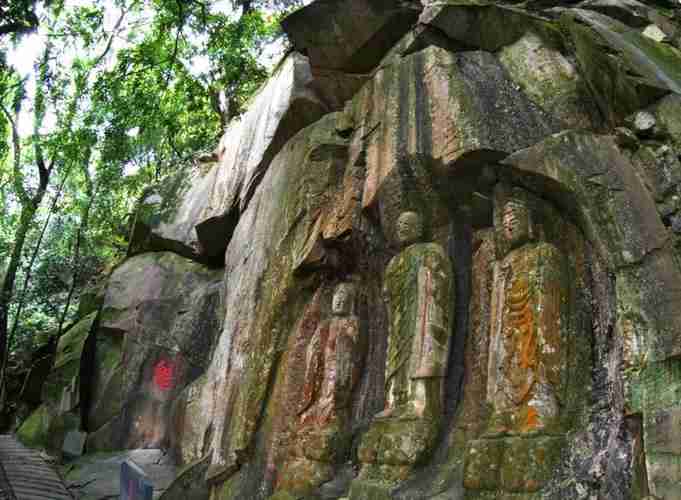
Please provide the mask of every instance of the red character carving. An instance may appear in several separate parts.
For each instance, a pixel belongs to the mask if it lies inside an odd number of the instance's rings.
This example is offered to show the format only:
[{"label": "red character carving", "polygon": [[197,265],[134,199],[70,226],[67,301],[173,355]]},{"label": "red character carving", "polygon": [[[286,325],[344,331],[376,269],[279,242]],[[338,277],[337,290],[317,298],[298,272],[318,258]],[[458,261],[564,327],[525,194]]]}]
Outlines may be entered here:
[{"label": "red character carving", "polygon": [[154,381],[156,385],[160,390],[165,391],[172,389],[174,385],[174,379],[175,363],[168,360],[162,359],[154,366]]}]

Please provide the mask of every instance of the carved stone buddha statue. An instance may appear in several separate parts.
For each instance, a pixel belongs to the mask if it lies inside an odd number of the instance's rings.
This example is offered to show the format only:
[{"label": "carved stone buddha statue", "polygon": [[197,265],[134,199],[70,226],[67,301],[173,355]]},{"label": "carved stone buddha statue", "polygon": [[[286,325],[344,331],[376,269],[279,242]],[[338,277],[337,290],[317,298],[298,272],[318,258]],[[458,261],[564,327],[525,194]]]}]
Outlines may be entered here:
[{"label": "carved stone buddha statue", "polygon": [[487,399],[492,411],[482,437],[469,442],[465,460],[464,485],[468,490],[483,490],[519,494],[532,494],[540,491],[552,476],[564,442],[565,430],[561,421],[561,397],[564,391],[566,366],[562,361],[563,345],[576,345],[567,335],[569,323],[568,313],[570,296],[567,268],[568,263],[564,253],[553,244],[536,238],[536,228],[524,191],[516,189],[501,204],[495,217],[498,249],[492,288],[487,388]]},{"label": "carved stone buddha statue", "polygon": [[352,393],[358,381],[361,358],[359,351],[359,321],[353,310],[355,290],[352,284],[342,283],[336,287],[332,300],[332,318],[320,324],[312,338],[306,352],[306,361],[305,380],[299,414],[300,422],[303,427],[313,426],[322,427],[338,419],[345,420],[351,403]]},{"label": "carved stone buddha statue", "polygon": [[446,370],[450,332],[450,310],[452,303],[452,275],[451,266],[442,246],[436,243],[423,243],[423,225],[420,215],[414,212],[403,212],[397,221],[397,236],[403,250],[391,260],[385,272],[383,292],[388,307],[389,327],[388,347],[385,376],[386,384],[386,410],[376,417],[422,416],[439,414],[442,383]]},{"label": "carved stone buddha statue", "polygon": [[292,430],[292,440],[287,461],[278,479],[277,489],[302,494],[308,493],[332,477],[334,466],[344,459],[347,449],[351,442],[348,432],[353,392],[358,383],[364,355],[360,338],[359,318],[354,312],[356,287],[349,283],[341,283],[335,288],[331,306],[332,318],[319,322],[304,354],[305,365],[301,396]]},{"label": "carved stone buddha statue", "polygon": [[565,257],[555,245],[545,242],[533,241],[531,227],[531,213],[520,191],[515,191],[515,195],[503,205],[501,232],[507,243],[508,253],[496,263],[493,289],[491,347],[488,384],[488,399],[494,408],[488,435],[537,433],[543,430],[549,431],[557,421],[559,410],[559,388],[561,369],[561,329],[564,322],[561,313],[568,295]]},{"label": "carved stone buddha statue", "polygon": [[389,323],[388,342],[385,372],[386,390],[385,410],[375,416],[373,424],[363,438],[357,454],[364,465],[362,476],[366,479],[398,480],[404,477],[408,470],[432,450],[442,416],[441,400],[447,364],[451,329],[451,312],[453,301],[452,266],[441,244],[424,242],[423,222],[419,214],[412,212],[403,212],[397,222],[397,237],[402,249],[389,263],[385,271],[383,292],[387,307]]}]

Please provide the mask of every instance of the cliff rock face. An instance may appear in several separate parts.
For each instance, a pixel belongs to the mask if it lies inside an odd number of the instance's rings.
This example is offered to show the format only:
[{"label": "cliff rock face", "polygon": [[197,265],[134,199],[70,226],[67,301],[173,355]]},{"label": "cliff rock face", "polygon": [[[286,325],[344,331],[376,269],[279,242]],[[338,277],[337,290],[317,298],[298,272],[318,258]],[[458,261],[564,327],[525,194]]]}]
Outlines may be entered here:
[{"label": "cliff rock face", "polygon": [[197,164],[194,174],[147,195],[141,204],[132,237],[130,258],[112,274],[83,368],[91,378],[80,406],[88,436],[87,451],[164,446],[185,469],[172,491],[183,492],[198,482],[196,498],[226,499],[582,499],[681,499],[681,66],[681,23],[676,0],[497,3],[460,0],[424,4],[386,0],[316,0],[282,22],[294,47],[239,120],[229,126],[211,163]]}]

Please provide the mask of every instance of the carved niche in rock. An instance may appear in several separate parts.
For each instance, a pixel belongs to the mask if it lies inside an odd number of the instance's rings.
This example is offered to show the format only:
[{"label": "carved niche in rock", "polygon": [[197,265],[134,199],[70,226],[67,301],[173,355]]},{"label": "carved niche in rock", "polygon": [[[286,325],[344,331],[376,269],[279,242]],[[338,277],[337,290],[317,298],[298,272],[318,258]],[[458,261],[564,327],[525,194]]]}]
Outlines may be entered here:
[{"label": "carved niche in rock", "polygon": [[472,440],[467,453],[464,483],[467,488],[477,490],[501,490],[509,492],[534,492],[539,490],[549,477],[563,443],[561,408],[567,403],[561,400],[564,376],[563,347],[569,322],[568,317],[570,295],[567,257],[555,244],[538,239],[538,228],[534,225],[526,193],[514,188],[512,195],[502,204],[500,216],[496,217],[497,229],[497,260],[494,265],[494,280],[492,288],[489,359],[487,385],[487,399],[492,412],[482,439]]},{"label": "carved niche in rock", "polygon": [[404,249],[391,260],[385,272],[383,293],[388,307],[389,325],[388,347],[385,372],[386,388],[386,409],[377,415],[371,427],[363,439],[359,451],[359,458],[365,465],[362,475],[369,478],[375,475],[388,479],[402,479],[412,466],[426,456],[432,449],[442,414],[441,396],[447,363],[451,328],[451,308],[453,291],[451,264],[441,244],[423,242],[423,221],[416,212],[403,212],[397,221],[397,237]]},{"label": "carved niche in rock", "polygon": [[278,489],[300,492],[307,492],[333,477],[333,467],[344,460],[351,439],[349,426],[353,393],[358,383],[364,355],[363,349],[364,343],[360,338],[359,318],[355,313],[355,284],[341,283],[336,288],[333,295],[331,308],[332,318],[319,323],[305,351],[305,370],[301,397],[294,426],[294,435],[289,458],[280,477]]}]

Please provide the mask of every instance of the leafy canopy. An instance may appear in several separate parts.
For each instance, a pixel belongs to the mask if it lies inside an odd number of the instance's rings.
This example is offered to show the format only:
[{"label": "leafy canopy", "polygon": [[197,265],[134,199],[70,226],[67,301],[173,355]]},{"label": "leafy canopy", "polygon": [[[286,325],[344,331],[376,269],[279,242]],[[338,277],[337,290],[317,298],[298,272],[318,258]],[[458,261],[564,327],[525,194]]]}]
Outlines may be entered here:
[{"label": "leafy canopy", "polygon": [[[210,0],[66,0],[38,3],[27,0],[0,4],[0,101],[10,116],[0,112],[0,271],[6,264],[21,222],[19,215],[24,201],[20,192],[35,193],[40,179],[35,167],[40,155],[53,166],[46,194],[30,224],[10,308],[11,323],[16,323],[11,349],[32,348],[46,333],[54,330],[65,313],[67,323],[77,319],[76,306],[69,307],[70,289],[80,291],[93,276],[112,268],[125,254],[130,221],[136,200],[148,186],[191,166],[199,153],[213,150],[227,122],[237,116],[268,75],[262,53],[281,37],[278,22],[283,12],[293,6],[288,0],[268,4],[248,1],[231,4]],[[30,71],[22,73],[18,63],[25,54],[38,54]],[[12,143],[12,115],[20,133],[19,149]],[[34,34],[18,38],[13,35],[38,29]],[[36,53],[24,49],[29,45],[41,47]]]}]

